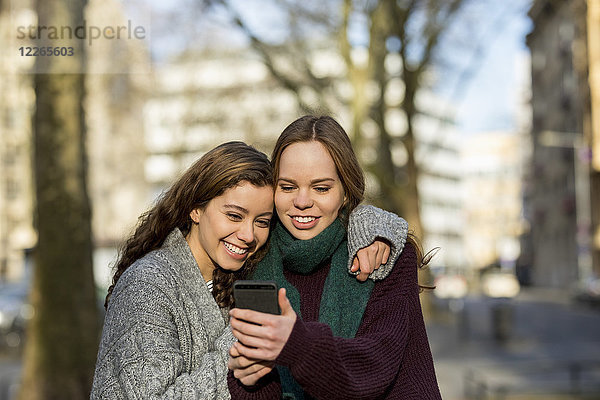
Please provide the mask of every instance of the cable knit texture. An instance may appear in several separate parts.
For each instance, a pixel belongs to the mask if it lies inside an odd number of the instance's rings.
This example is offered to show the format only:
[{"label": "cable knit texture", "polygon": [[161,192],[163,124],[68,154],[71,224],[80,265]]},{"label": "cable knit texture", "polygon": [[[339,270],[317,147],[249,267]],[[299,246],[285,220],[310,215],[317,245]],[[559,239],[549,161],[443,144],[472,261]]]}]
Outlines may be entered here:
[{"label": "cable knit texture", "polygon": [[144,256],[129,267],[118,281],[110,301],[105,320],[96,367],[91,399],[230,399],[226,383],[228,350],[234,341],[228,322],[227,310],[218,307],[207,287],[189,247],[181,232],[177,229],[170,234],[161,248]]},{"label": "cable knit texture", "polygon": [[[436,400],[441,399],[420,305],[417,278],[416,253],[413,245],[407,245],[390,274],[385,280],[376,282],[355,338],[349,339],[334,336],[328,326],[317,321],[322,290],[329,267],[325,267],[309,275],[300,275],[286,270],[286,279],[298,289],[301,299],[302,319],[298,318],[287,343],[275,363],[288,367],[296,380],[313,399],[379,399]],[[278,373],[274,371],[266,376],[255,386],[246,388],[230,374],[228,380],[233,399],[276,399],[282,396]]]},{"label": "cable knit texture", "polygon": [[[388,262],[370,274],[369,278],[373,280],[380,280],[385,278],[391,271],[406,242],[408,231],[408,223],[402,218],[393,213],[378,208],[370,205],[363,205],[357,207],[350,215],[349,219],[348,234],[348,246],[349,254],[355,255],[359,249],[369,246],[375,239],[380,238],[386,239],[391,244],[390,254]],[[349,272],[352,264],[352,257],[347,263]],[[360,272],[357,272],[351,274],[357,275]]]}]

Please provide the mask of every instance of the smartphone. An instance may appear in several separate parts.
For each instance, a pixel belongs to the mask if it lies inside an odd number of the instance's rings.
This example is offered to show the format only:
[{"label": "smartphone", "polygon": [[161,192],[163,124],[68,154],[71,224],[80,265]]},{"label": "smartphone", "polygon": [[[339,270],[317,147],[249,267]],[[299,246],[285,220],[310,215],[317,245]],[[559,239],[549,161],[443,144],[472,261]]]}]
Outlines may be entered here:
[{"label": "smartphone", "polygon": [[234,281],[233,290],[234,299],[236,308],[249,309],[261,312],[279,315],[280,311],[278,303],[278,291],[277,284],[273,281],[245,280]]}]

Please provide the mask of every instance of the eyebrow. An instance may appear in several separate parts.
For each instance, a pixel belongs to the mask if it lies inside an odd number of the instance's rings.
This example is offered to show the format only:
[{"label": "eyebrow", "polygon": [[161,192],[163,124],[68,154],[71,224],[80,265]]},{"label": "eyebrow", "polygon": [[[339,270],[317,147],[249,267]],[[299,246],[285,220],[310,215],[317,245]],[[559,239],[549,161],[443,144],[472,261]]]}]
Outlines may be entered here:
[{"label": "eyebrow", "polygon": [[[315,184],[327,182],[335,182],[335,179],[327,177],[328,178],[320,178],[311,180],[311,184]],[[278,179],[278,183],[280,181],[285,181],[291,183],[296,183],[296,181],[292,179],[283,177],[281,177]]]},{"label": "eyebrow", "polygon": [[[234,209],[245,214],[248,214],[249,212],[247,209],[235,204],[226,204],[222,207],[230,209]],[[273,212],[271,211],[260,214],[259,216],[272,216],[273,214]]]}]

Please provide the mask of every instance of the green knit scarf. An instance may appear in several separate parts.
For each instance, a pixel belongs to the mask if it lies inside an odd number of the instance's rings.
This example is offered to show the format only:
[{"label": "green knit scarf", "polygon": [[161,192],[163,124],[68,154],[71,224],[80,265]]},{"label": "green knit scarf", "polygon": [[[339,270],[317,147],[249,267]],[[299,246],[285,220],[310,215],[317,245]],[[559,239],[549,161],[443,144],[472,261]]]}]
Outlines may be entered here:
[{"label": "green knit scarf", "polygon": [[[319,310],[319,321],[328,324],[335,336],[350,338],[355,336],[374,285],[373,281],[360,282],[347,272],[348,253],[345,226],[338,217],[334,222],[314,238],[307,240],[297,240],[278,221],[271,235],[269,252],[259,264],[252,279],[275,280],[279,287],[286,288],[288,298],[295,312],[301,318],[300,305],[300,297],[297,289],[286,280],[283,269],[302,274],[310,274],[331,262],[331,267],[325,282]],[[284,398],[304,399],[303,389],[295,382],[288,368],[278,367]]]}]

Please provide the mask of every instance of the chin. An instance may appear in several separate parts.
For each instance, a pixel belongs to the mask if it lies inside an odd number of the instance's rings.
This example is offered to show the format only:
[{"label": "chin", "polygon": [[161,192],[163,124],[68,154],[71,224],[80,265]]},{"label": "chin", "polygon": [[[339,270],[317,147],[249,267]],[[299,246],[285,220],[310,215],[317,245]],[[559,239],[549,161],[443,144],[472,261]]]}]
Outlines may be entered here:
[{"label": "chin", "polygon": [[225,263],[224,266],[221,266],[221,270],[222,269],[228,272],[234,272],[238,271],[243,267],[244,263],[239,264]]},{"label": "chin", "polygon": [[296,239],[303,240],[308,240],[313,238],[317,236],[320,232],[315,232],[306,230],[302,230],[294,229],[291,233]]}]

